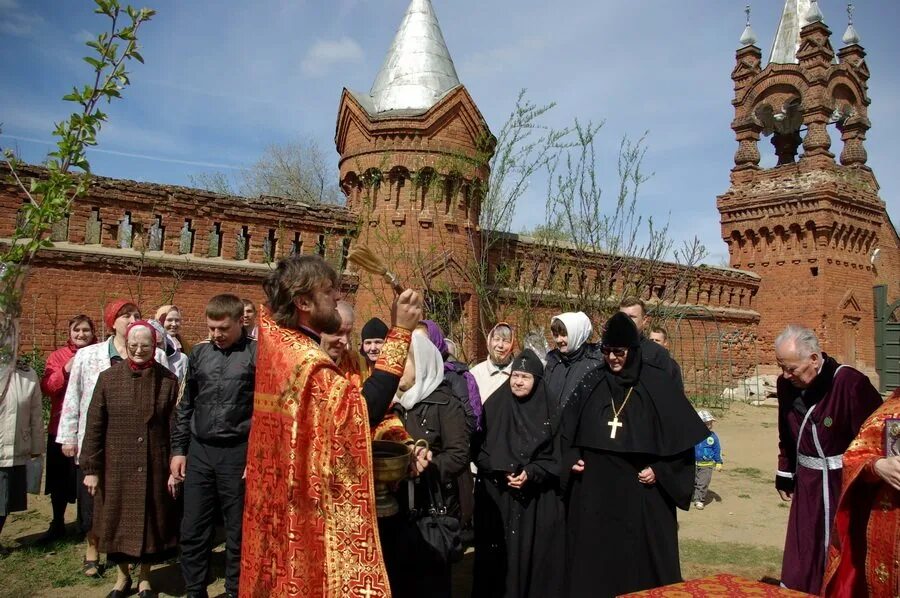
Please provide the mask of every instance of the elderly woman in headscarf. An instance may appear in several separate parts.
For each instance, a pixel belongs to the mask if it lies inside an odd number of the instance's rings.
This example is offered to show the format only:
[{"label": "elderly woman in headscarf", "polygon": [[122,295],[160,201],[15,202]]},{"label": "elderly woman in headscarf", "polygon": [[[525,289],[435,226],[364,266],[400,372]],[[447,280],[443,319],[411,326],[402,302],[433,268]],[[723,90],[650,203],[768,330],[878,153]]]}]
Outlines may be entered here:
[{"label": "elderly woman in headscarf", "polygon": [[709,433],[677,383],[673,385],[667,358],[642,352],[640,334],[629,316],[618,312],[606,323],[600,348],[604,364],[587,374],[577,386],[562,417],[560,436],[562,455],[560,474],[567,497],[567,596],[615,596],[679,582],[681,578],[679,558],[676,508],[689,509],[694,483],[694,446]]},{"label": "elderly woman in headscarf", "polygon": [[596,345],[588,342],[592,333],[591,321],[584,312],[566,312],[553,317],[551,321],[551,334],[556,347],[547,354],[544,381],[546,385],[553,425],[555,429],[573,393],[585,376],[600,366],[601,361],[596,351]]},{"label": "elderly woman in headscarf", "polygon": [[543,381],[544,364],[532,350],[526,349],[514,359],[509,382],[493,393],[484,404],[483,432],[478,435],[474,449],[479,475],[476,490],[476,540],[473,598],[552,598],[559,596],[564,559],[561,529],[564,523],[563,505],[556,492],[559,462],[559,454],[551,426],[548,399]]},{"label": "elderly woman in headscarf", "polygon": [[473,366],[470,371],[478,386],[482,402],[488,398],[494,391],[509,381],[510,368],[514,353],[516,340],[513,328],[509,323],[499,322],[491,329],[486,338],[488,356],[484,361]]},{"label": "elderly woman in headscarf", "polygon": [[[88,411],[99,374],[124,359],[126,352],[125,336],[129,325],[141,318],[141,312],[137,305],[129,300],[119,299],[110,302],[104,309],[104,321],[107,330],[113,333],[107,341],[79,349],[73,359],[59,421],[56,442],[62,446],[63,455],[75,458],[77,466],[80,462],[80,451],[84,436]],[[100,577],[99,555],[95,538],[91,531],[93,515],[93,499],[82,484],[84,472],[79,466],[77,470],[78,484],[78,518],[87,543],[82,572],[89,577]],[[157,350],[155,359],[164,365],[168,363],[164,352]]]},{"label": "elderly woman in headscarf", "polygon": [[150,565],[167,559],[174,555],[177,544],[177,512],[174,499],[175,489],[169,474],[170,446],[170,426],[177,396],[178,381],[167,367],[155,361],[154,354],[157,348],[156,331],[147,321],[138,321],[128,327],[126,338],[127,359],[100,373],[91,401],[81,457],[81,466],[85,474],[84,485],[94,498],[94,531],[101,551],[107,553],[108,561],[118,564],[118,576],[110,597],[128,596],[132,584],[128,564],[139,563],[139,597],[149,597],[152,592],[149,581]]},{"label": "elderly woman in headscarf", "polygon": [[[401,485],[397,493],[403,511],[399,517],[406,521],[411,508],[424,515],[433,504],[432,497],[437,497],[443,502],[450,516],[459,516],[456,485],[458,476],[465,470],[469,460],[469,439],[462,405],[444,381],[443,359],[435,346],[421,333],[412,334],[410,350],[393,407],[413,440],[427,440],[432,454],[431,464],[420,476]],[[396,533],[382,539],[393,597],[397,598],[414,597],[449,597],[451,592],[451,563],[438,558],[429,548],[418,532],[418,528],[412,523],[405,526],[406,534]],[[409,495],[413,500],[413,505],[409,505]]]}]

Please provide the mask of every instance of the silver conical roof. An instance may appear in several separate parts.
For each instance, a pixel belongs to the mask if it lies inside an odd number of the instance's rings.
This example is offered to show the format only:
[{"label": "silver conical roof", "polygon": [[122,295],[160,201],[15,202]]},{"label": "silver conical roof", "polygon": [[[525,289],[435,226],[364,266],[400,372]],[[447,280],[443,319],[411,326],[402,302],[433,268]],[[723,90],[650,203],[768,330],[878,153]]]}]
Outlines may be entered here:
[{"label": "silver conical roof", "polygon": [[777,31],[768,63],[783,64],[794,64],[798,63],[796,56],[800,43],[800,30],[812,21],[806,20],[810,13],[810,9],[813,2],[809,0],[786,0],[783,13]]},{"label": "silver conical roof", "polygon": [[460,85],[459,80],[430,0],[412,0],[381,69],[376,78],[370,93],[375,108],[378,113],[394,110],[429,110],[449,91]]}]

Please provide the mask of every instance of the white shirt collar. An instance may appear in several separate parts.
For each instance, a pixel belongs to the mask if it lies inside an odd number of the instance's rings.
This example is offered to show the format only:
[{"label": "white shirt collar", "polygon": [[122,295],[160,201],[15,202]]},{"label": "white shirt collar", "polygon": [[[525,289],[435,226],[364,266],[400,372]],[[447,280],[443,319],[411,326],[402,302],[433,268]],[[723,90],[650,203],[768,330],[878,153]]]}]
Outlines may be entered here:
[{"label": "white shirt collar", "polygon": [[512,361],[505,366],[500,367],[496,365],[488,358],[487,363],[488,363],[489,375],[492,376],[499,373],[510,375],[511,371]]}]

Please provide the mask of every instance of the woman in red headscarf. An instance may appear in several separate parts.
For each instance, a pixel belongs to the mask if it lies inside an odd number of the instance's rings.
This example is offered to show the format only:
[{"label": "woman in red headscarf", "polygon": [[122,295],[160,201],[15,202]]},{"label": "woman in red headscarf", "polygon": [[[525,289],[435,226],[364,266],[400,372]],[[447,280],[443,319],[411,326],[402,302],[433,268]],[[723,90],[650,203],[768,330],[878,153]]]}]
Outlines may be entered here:
[{"label": "woman in red headscarf", "polygon": [[138,321],[129,326],[126,335],[127,359],[100,373],[89,409],[81,456],[81,466],[85,474],[84,485],[94,498],[94,532],[101,552],[107,553],[108,561],[118,564],[118,577],[110,597],[127,596],[132,586],[128,563],[140,563],[138,593],[141,598],[152,595],[149,579],[150,565],[173,557],[177,544],[177,512],[174,496],[176,490],[169,477],[170,443],[170,423],[177,399],[178,381],[167,367],[155,361],[156,331],[147,321]]},{"label": "woman in red headscarf", "polygon": [[73,362],[77,351],[96,342],[96,331],[94,323],[88,316],[82,314],[74,317],[69,321],[67,343],[49,355],[47,359],[41,385],[42,392],[49,397],[51,402],[50,418],[48,428],[47,459],[47,469],[45,491],[51,498],[53,517],[49,530],[40,541],[49,542],[60,538],[65,535],[64,518],[67,505],[75,502],[77,497],[76,488],[76,469],[73,459],[64,455],[61,446],[56,441],[62,406]]}]

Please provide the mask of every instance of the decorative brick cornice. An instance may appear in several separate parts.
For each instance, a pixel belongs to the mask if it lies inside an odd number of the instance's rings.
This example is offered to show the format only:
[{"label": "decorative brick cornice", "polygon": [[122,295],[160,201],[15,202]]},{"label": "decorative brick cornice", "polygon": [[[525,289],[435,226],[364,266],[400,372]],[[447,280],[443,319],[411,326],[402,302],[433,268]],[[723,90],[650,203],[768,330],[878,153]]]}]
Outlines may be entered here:
[{"label": "decorative brick cornice", "polygon": [[[486,122],[465,87],[461,85],[449,93],[425,113],[390,112],[380,115],[370,115],[351,92],[345,88],[342,94],[336,128],[335,141],[338,152],[341,156],[340,165],[342,179],[346,170],[355,170],[344,165],[349,161],[357,161],[363,164],[363,169],[379,165],[386,153],[395,152],[427,153],[454,157],[463,156],[475,158],[481,145],[489,138],[490,132]],[[456,135],[450,136],[441,134],[442,130],[457,122],[465,133],[462,137]],[[361,138],[350,134],[355,129]]]}]

